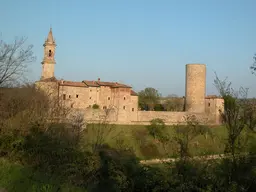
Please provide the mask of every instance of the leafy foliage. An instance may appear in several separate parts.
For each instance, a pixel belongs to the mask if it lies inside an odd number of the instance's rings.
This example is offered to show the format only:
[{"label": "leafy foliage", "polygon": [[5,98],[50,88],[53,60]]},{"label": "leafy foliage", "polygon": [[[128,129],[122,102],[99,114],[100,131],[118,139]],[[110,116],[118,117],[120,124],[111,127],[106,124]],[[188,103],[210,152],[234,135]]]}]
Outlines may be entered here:
[{"label": "leafy foliage", "polygon": [[95,109],[99,109],[99,105],[97,104],[93,104],[92,108]]},{"label": "leafy foliage", "polygon": [[145,90],[143,90],[138,93],[139,101],[139,105],[142,109],[147,110],[154,110],[154,108],[159,101],[160,96],[159,92],[155,89],[151,87],[147,87],[149,88],[145,88]]}]

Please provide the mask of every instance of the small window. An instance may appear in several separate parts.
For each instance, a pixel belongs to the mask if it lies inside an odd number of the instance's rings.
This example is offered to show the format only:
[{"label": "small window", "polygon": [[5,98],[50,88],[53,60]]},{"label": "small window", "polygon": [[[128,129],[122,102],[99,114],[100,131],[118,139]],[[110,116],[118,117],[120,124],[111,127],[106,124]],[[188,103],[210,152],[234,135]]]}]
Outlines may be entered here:
[{"label": "small window", "polygon": [[88,98],[91,99],[91,98],[92,97]]},{"label": "small window", "polygon": [[63,94],[63,100],[66,100],[66,94]]},{"label": "small window", "polygon": [[123,106],[124,111],[125,110],[125,106]]},{"label": "small window", "polygon": [[69,95],[69,98],[71,98],[71,95]]},{"label": "small window", "polygon": [[210,103],[208,103],[208,107],[210,107]]},{"label": "small window", "polygon": [[52,52],[53,51],[49,50],[49,54],[48,54],[50,58],[52,56]]},{"label": "small window", "polygon": [[90,91],[91,92],[92,92],[91,88]]},{"label": "small window", "polygon": [[126,100],[126,97],[124,97],[124,100]]},{"label": "small window", "polygon": [[76,98],[78,98],[78,95],[76,95]]},{"label": "small window", "polygon": [[103,109],[106,109],[108,107],[104,106],[103,105]]},{"label": "small window", "polygon": [[132,111],[134,111],[134,108],[132,108]]},{"label": "small window", "polygon": [[110,100],[110,97],[108,97],[108,100]]},{"label": "small window", "polygon": [[71,104],[71,108],[73,108],[74,104]]}]

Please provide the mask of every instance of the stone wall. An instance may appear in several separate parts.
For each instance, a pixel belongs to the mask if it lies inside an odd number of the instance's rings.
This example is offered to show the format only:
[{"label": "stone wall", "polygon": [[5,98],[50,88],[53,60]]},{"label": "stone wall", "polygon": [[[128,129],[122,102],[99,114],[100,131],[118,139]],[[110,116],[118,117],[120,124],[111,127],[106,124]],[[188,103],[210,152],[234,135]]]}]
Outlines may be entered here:
[{"label": "stone wall", "polygon": [[[105,120],[111,123],[118,124],[137,124],[146,125],[150,123],[150,121],[156,118],[159,118],[164,120],[166,124],[172,124],[185,123],[185,117],[191,115],[195,115],[198,121],[199,121],[204,124],[214,124],[215,120],[216,117],[214,115],[204,114],[198,114],[186,112],[177,112],[155,111],[134,111],[134,114],[133,119],[121,119],[117,109],[111,109],[108,111],[100,109],[96,109],[86,108],[88,109],[84,109],[80,110],[84,115],[86,121],[89,122],[95,122]],[[123,115],[123,112],[120,114]],[[129,114],[128,112],[127,115]]]},{"label": "stone wall", "polygon": [[149,123],[152,119],[159,118],[164,120],[166,124],[172,124],[181,123],[185,123],[185,118],[186,116],[195,115],[198,121],[199,121],[202,123],[212,123],[214,118],[213,116],[210,116],[206,114],[201,114],[186,112],[175,112],[157,111],[138,111],[138,118],[137,122],[141,124],[141,123],[145,123],[145,124]]}]

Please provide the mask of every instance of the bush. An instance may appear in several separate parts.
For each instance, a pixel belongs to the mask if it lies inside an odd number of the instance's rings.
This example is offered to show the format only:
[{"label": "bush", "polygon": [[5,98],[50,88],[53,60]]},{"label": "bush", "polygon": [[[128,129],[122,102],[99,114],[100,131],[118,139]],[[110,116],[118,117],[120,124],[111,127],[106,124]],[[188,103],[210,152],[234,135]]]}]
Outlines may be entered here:
[{"label": "bush", "polygon": [[148,126],[147,127],[149,134],[153,137],[155,138],[153,139],[161,139],[164,135],[165,133],[164,132],[166,128],[166,126],[163,120],[158,118],[154,119],[150,121],[150,125]]},{"label": "bush", "polygon": [[97,104],[93,104],[92,108],[95,109],[99,109],[99,105]]}]

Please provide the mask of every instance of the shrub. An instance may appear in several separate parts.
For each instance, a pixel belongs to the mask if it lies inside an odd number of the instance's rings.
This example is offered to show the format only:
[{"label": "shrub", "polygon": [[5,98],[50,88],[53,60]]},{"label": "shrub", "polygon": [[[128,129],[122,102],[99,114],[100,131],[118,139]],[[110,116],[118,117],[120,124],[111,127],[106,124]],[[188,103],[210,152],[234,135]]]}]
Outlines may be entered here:
[{"label": "shrub", "polygon": [[99,105],[97,104],[93,104],[92,108],[95,109],[99,109]]},{"label": "shrub", "polygon": [[157,118],[155,119],[154,119],[150,121],[150,125],[148,126],[147,127],[149,134],[155,138],[153,139],[161,139],[164,135],[164,133],[166,126],[163,120],[158,118]]}]

